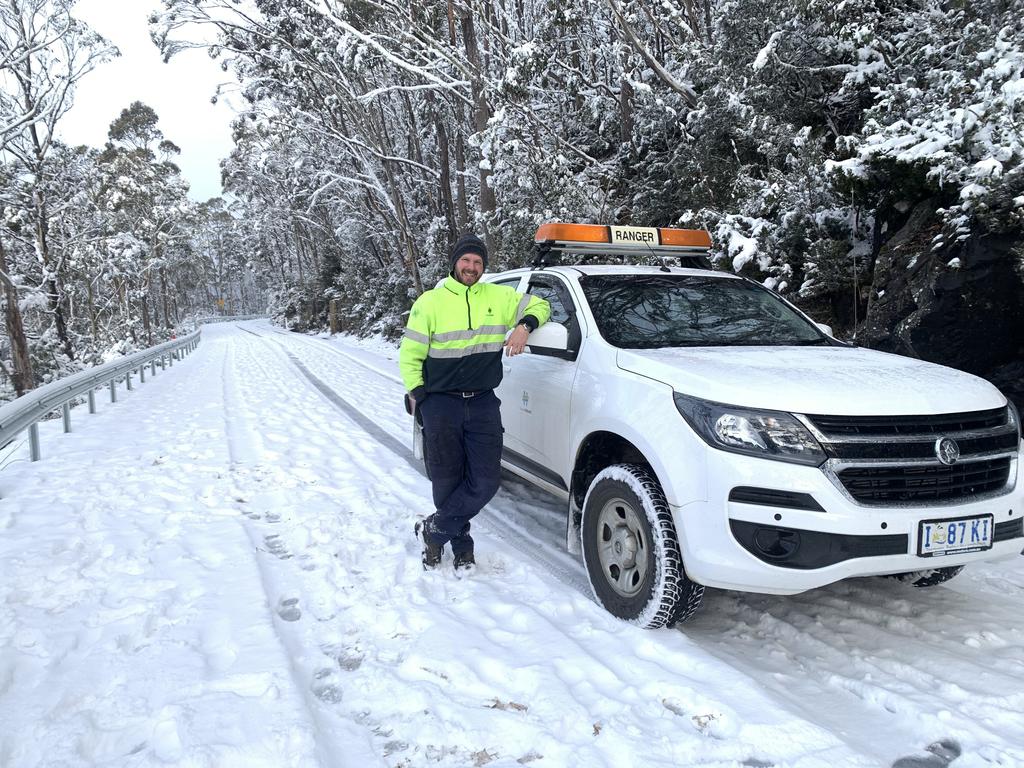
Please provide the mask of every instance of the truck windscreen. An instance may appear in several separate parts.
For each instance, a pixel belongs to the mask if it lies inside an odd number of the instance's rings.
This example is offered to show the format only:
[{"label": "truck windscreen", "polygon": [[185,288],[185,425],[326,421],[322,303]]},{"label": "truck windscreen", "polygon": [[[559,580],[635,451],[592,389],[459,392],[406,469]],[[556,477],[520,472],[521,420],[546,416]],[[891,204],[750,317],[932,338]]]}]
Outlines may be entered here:
[{"label": "truck windscreen", "polygon": [[620,275],[588,275],[580,280],[603,337],[610,343],[620,348],[647,348],[701,346],[766,346],[830,344],[830,340],[815,326],[766,289],[749,281],[705,276],[624,274]]}]

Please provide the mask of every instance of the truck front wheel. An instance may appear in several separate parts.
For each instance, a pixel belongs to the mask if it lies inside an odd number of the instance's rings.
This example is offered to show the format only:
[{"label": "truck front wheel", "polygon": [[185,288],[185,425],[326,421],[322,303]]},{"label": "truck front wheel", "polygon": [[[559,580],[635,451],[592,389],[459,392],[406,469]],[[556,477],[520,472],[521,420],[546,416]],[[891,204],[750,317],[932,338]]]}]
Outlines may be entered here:
[{"label": "truck front wheel", "polygon": [[596,598],[611,614],[645,628],[669,627],[692,616],[701,603],[705,587],[690,580],[685,573],[679,544],[670,510],[659,484],[646,467],[634,464],[617,464],[602,470],[592,481],[584,502],[581,529],[582,549],[589,579]]}]

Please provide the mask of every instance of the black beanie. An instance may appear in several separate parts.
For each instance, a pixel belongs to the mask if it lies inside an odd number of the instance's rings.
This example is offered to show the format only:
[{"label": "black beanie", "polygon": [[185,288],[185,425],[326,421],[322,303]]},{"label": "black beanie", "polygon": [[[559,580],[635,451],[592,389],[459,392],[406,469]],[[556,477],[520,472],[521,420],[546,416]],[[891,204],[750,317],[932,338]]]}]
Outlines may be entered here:
[{"label": "black beanie", "polygon": [[466,233],[460,237],[451,250],[449,260],[449,271],[453,272],[456,263],[460,257],[466,253],[471,252],[478,253],[482,258],[485,271],[487,269],[488,255],[486,244],[477,236],[471,233]]}]

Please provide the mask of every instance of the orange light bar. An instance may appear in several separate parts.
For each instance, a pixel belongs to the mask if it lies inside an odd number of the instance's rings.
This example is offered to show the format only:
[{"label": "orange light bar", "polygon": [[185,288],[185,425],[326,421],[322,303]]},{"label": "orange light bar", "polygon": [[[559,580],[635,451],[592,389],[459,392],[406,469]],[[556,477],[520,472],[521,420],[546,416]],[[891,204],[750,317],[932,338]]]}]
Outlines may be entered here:
[{"label": "orange light bar", "polygon": [[535,236],[535,242],[556,241],[567,241],[601,243],[611,243],[609,230],[608,226],[600,225],[561,223],[556,222],[541,225],[538,229]]},{"label": "orange light bar", "polygon": [[[611,244],[622,240],[612,238],[612,226],[554,222],[541,225],[535,234],[535,242],[574,242]],[[613,229],[620,233],[627,231],[650,233],[643,237],[637,237],[638,242],[645,242],[653,246],[663,246],[711,248],[711,237],[707,231],[672,228],[656,228],[622,227],[617,226]],[[658,241],[652,242],[656,230]]]},{"label": "orange light bar", "polygon": [[710,233],[705,230],[695,230],[671,228],[659,228],[661,245],[672,246],[684,246],[710,248],[712,243]]}]

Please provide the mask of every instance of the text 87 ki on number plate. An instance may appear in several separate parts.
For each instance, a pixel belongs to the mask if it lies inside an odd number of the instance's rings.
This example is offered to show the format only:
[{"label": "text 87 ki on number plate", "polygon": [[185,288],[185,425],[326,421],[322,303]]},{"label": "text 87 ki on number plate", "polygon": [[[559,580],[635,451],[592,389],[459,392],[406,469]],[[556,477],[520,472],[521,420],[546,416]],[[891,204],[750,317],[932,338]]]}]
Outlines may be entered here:
[{"label": "text 87 ki on number plate", "polygon": [[992,514],[968,518],[944,520],[920,521],[918,555],[928,557],[967,553],[991,549],[994,520]]}]

